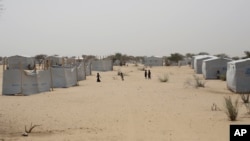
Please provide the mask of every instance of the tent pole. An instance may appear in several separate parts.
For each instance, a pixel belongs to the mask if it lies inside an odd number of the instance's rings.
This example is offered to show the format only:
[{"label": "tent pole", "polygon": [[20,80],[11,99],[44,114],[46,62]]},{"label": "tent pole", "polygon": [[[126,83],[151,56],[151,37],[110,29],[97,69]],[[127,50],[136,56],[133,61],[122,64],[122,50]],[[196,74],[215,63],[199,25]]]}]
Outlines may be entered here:
[{"label": "tent pole", "polygon": [[74,62],[76,70],[76,85],[79,86],[78,77],[78,69],[75,58],[74,61]]},{"label": "tent pole", "polygon": [[53,77],[52,73],[51,64],[51,60],[49,60],[48,66],[50,70],[50,74],[51,82],[51,88],[53,92],[53,78],[51,77]]},{"label": "tent pole", "polygon": [[65,62],[64,61],[64,57],[62,57],[62,66],[64,67]]},{"label": "tent pole", "polygon": [[23,84],[22,71],[22,62],[20,60],[19,65],[20,74],[21,78],[20,76],[21,80],[21,95],[23,92]]},{"label": "tent pole", "polygon": [[5,69],[5,59],[7,58],[4,58],[3,61],[3,73]]},{"label": "tent pole", "polygon": [[86,81],[87,77],[86,76],[87,76],[86,67],[85,61],[81,63],[85,63],[83,64],[84,68],[84,72],[85,76],[84,75]]}]

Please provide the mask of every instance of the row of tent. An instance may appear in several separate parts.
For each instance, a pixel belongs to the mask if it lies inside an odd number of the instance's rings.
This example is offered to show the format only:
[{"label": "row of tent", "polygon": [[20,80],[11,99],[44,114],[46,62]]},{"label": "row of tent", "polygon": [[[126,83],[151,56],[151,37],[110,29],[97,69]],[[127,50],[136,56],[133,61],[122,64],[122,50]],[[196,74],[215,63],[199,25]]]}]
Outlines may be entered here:
[{"label": "row of tent", "polygon": [[217,79],[218,75],[226,77],[226,81],[228,89],[236,93],[250,93],[250,59],[248,58],[249,59],[234,60],[226,58],[222,58],[208,55],[199,55],[197,56],[193,56],[191,62],[191,66],[195,71],[197,74],[201,74],[203,75],[205,79]]},{"label": "row of tent", "polygon": [[18,94],[29,95],[49,91],[54,88],[65,88],[73,86],[78,85],[78,81],[85,80],[87,75],[91,75],[91,71],[109,71],[113,70],[112,60],[94,60],[90,62],[78,61],[62,60],[65,59],[57,56],[48,58],[45,59],[49,60],[49,66],[44,69],[33,69],[35,68],[30,69],[31,66],[36,66],[35,59],[31,57],[17,56],[12,56],[7,58],[4,63],[4,67],[8,68],[3,70],[3,80],[2,95],[13,95]]}]

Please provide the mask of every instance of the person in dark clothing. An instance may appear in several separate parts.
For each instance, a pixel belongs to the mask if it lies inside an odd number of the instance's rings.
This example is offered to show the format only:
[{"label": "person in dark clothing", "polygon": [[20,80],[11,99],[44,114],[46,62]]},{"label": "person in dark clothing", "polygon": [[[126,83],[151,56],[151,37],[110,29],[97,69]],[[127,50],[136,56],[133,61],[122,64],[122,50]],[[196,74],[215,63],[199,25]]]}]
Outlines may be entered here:
[{"label": "person in dark clothing", "polygon": [[221,71],[217,70],[217,79],[220,79],[220,72]]},{"label": "person in dark clothing", "polygon": [[99,73],[97,73],[97,82],[101,82],[100,77],[101,77]]},{"label": "person in dark clothing", "polygon": [[147,71],[146,69],[144,73],[145,79],[147,79],[147,74],[148,76]]},{"label": "person in dark clothing", "polygon": [[152,71],[148,70],[148,79],[151,79],[151,72]]},{"label": "person in dark clothing", "polygon": [[124,81],[124,76],[122,72],[120,74],[122,81]]}]

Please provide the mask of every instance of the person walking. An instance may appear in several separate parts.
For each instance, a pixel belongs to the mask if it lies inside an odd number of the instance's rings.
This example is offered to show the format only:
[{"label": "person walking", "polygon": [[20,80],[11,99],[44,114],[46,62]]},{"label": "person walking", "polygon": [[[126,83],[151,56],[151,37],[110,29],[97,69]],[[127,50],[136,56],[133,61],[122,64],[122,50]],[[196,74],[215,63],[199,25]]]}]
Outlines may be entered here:
[{"label": "person walking", "polygon": [[101,82],[100,77],[101,77],[99,73],[97,73],[97,82]]},{"label": "person walking", "polygon": [[152,71],[148,70],[148,79],[151,79],[151,72]]},{"label": "person walking", "polygon": [[145,79],[147,79],[147,74],[148,76],[147,71],[146,69],[144,73]]},{"label": "person walking", "polygon": [[124,76],[122,72],[120,74],[122,81],[124,81]]}]

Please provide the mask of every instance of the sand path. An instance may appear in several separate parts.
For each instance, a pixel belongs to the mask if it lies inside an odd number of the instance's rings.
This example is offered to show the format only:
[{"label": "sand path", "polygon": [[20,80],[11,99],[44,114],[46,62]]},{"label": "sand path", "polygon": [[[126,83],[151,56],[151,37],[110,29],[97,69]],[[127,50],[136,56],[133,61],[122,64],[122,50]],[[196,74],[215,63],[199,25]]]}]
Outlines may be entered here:
[{"label": "sand path", "polygon": [[[152,80],[145,80],[143,71],[140,71],[134,66],[120,68],[116,66],[114,71],[110,72],[101,72],[101,83],[96,82],[95,72],[84,81],[80,81],[80,86],[68,88],[55,89],[55,91],[29,96],[0,96],[0,139],[9,140],[32,141],[52,141],[56,140],[71,141],[130,141],[178,141],[182,140],[189,141],[229,141],[229,126],[232,122],[228,121],[224,111],[211,111],[212,104],[215,103],[223,110],[223,97],[230,96],[235,99],[237,96],[226,89],[225,81],[211,80],[207,81],[205,88],[197,89],[184,86],[186,80],[192,78],[194,71],[188,67],[157,67],[151,68],[152,76]],[[33,124],[41,124],[27,138],[21,136],[25,125],[29,125],[32,121]],[[244,106],[240,105],[240,111],[239,120],[233,123],[250,123],[250,118],[245,115],[246,111]],[[165,73],[169,75],[169,82],[165,83],[160,83],[157,77]],[[116,72],[119,69],[125,73],[125,81],[121,81]]]}]

